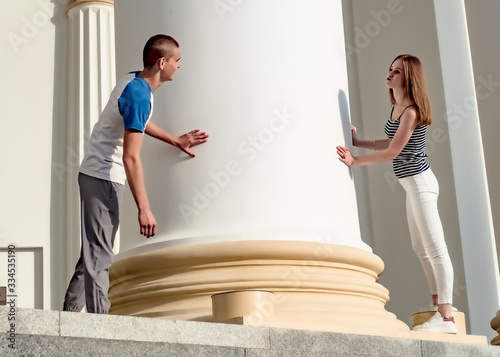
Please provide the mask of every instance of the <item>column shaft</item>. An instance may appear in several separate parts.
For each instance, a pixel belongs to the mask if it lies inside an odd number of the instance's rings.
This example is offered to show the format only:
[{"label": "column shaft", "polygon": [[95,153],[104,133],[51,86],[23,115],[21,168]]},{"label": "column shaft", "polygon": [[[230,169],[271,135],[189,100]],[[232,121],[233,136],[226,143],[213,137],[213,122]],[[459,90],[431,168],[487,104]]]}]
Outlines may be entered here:
[{"label": "column shaft", "polygon": [[150,0],[147,7],[138,1],[124,0],[116,4],[118,61],[117,68],[119,73],[140,69],[141,51],[148,38],[157,33],[165,33],[179,40],[181,52],[181,65],[173,82],[166,83],[154,93],[155,105],[152,120],[169,131],[178,135],[195,128],[207,131],[211,137],[207,143],[194,149],[198,157],[189,159],[174,148],[164,147],[151,140],[144,140],[142,155],[146,184],[152,210],[158,223],[156,236],[150,240],[142,239],[138,234],[136,209],[129,196],[123,209],[121,251],[117,259],[147,250],[173,245],[257,239],[311,241],[353,246],[370,251],[369,247],[361,240],[354,187],[350,171],[336,159],[335,145],[350,142],[347,77],[341,1],[260,1],[195,4],[189,1]]},{"label": "column shaft", "polygon": [[155,92],[153,121],[176,135],[198,128],[210,133],[209,142],[195,149],[197,157],[191,160],[176,149],[144,139],[142,155],[149,200],[157,221],[157,236],[148,240],[138,235],[136,207],[132,201],[125,202],[121,224],[122,248],[110,270],[110,312],[115,314],[212,321],[211,296],[230,291],[267,290],[278,300],[252,318],[254,324],[274,326],[395,335],[408,332],[408,327],[383,308],[389,297],[386,289],[376,282],[383,269],[383,263],[361,239],[354,187],[350,170],[336,159],[335,144],[350,143],[351,137],[347,93],[347,75],[341,0],[289,1],[218,1],[201,3],[193,1],[149,0],[146,4],[133,0],[120,0],[116,5],[118,73],[140,69],[141,51],[148,38],[160,32],[170,35],[180,42],[181,64],[174,80]]}]

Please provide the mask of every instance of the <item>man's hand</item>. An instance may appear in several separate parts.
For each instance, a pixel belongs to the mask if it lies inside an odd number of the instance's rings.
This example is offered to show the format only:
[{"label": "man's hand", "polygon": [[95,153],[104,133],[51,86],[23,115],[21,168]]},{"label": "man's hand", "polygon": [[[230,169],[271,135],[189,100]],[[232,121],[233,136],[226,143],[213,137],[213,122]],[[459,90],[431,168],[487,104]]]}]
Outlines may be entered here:
[{"label": "man's hand", "polygon": [[208,136],[205,132],[201,132],[197,129],[195,129],[178,137],[178,142],[176,145],[177,147],[192,157],[195,157],[195,154],[189,149],[206,142],[208,140]]},{"label": "man's hand", "polygon": [[156,221],[150,209],[142,209],[144,210],[139,210],[138,214],[138,218],[140,227],[140,234],[146,237],[146,238],[150,238],[156,234]]},{"label": "man's hand", "polygon": [[203,143],[207,141],[208,136],[205,132],[201,132],[197,129],[189,132],[178,137],[170,134],[156,125],[151,119],[146,127],[145,133],[150,136],[174,146],[178,147],[181,150],[192,157],[196,155],[189,149],[195,146]]}]

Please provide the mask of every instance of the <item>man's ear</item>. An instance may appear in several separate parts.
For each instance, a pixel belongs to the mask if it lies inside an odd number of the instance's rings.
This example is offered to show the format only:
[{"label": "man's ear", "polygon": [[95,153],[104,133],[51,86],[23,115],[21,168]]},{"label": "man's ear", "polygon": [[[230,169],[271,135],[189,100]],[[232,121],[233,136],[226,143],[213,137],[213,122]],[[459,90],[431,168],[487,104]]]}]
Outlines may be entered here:
[{"label": "man's ear", "polygon": [[159,59],[158,57],[157,64],[160,69],[163,69],[166,63],[166,61],[165,57],[160,57]]}]

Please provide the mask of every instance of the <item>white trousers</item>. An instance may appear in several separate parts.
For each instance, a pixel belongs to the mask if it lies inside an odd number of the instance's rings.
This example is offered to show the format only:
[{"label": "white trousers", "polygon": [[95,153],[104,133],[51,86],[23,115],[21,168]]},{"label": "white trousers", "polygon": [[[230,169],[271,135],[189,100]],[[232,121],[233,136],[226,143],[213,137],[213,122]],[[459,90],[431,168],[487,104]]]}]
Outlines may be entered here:
[{"label": "white trousers", "polygon": [[438,294],[438,304],[452,304],[453,287],[454,275],[453,268],[445,240],[437,204],[439,192],[439,183],[430,168],[422,173],[412,176],[399,179],[400,183],[406,191],[406,204],[407,216],[413,249],[420,261],[429,285],[430,289],[432,295]]}]

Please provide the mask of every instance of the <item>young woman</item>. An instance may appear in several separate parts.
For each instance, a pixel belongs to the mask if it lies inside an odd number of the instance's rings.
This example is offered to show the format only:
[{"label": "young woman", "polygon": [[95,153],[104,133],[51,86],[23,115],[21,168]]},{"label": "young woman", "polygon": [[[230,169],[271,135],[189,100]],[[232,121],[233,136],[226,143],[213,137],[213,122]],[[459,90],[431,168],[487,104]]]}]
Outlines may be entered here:
[{"label": "young woman", "polygon": [[392,159],[394,172],[406,192],[406,203],[407,217],[411,236],[412,246],[422,265],[431,290],[432,300],[436,313],[428,322],[414,327],[413,330],[433,332],[457,333],[452,312],[453,269],[446,245],[437,205],[439,186],[424,153],[426,129],[431,123],[431,112],[421,62],[417,57],[405,54],[396,57],[390,67],[386,82],[389,91],[392,108],[390,117],[384,126],[388,139],[378,140],[363,140],[358,138],[355,126],[351,127],[353,146],[377,151],[369,155],[353,156],[347,147],[337,146],[338,159],[348,166],[377,164]]}]

